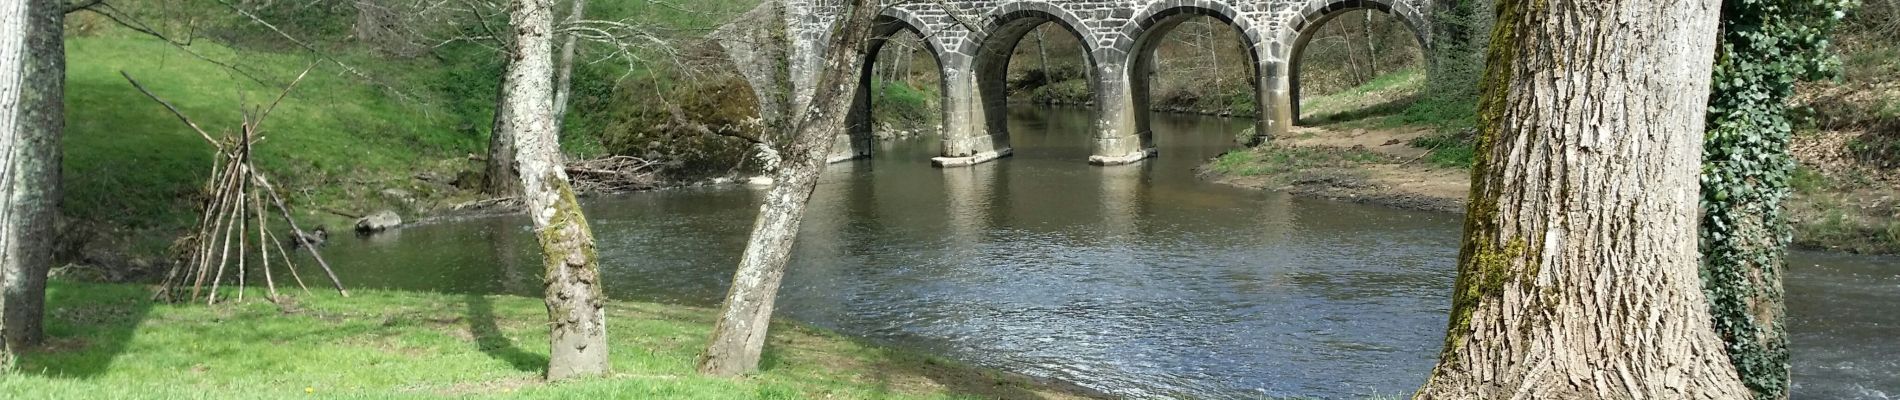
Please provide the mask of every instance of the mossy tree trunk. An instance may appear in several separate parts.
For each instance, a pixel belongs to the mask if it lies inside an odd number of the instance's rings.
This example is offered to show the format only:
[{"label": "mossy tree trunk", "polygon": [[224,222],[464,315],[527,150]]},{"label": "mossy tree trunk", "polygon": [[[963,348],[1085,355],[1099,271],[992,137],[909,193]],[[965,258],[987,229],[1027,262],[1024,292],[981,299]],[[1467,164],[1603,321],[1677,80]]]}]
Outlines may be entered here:
[{"label": "mossy tree trunk", "polygon": [[1698,274],[1697,229],[1701,143],[1715,37],[1718,0],[1675,1],[1500,0],[1482,91],[1480,141],[1446,347],[1432,375],[1416,399],[1527,398],[1572,399],[1740,399],[1749,397],[1712,327]]},{"label": "mossy tree trunk", "polygon": [[0,5],[0,158],[0,205],[0,340],[0,372],[4,370],[21,349],[41,341],[46,274],[52,259],[53,228],[59,196],[60,141],[63,124],[64,51],[62,38],[64,2],[50,0],[12,0]]},{"label": "mossy tree trunk", "polygon": [[844,132],[847,114],[858,88],[860,67],[866,56],[865,44],[878,9],[873,0],[851,0],[848,14],[838,22],[828,46],[813,98],[795,126],[790,140],[780,152],[782,159],[778,170],[774,174],[776,184],[768,191],[706,349],[701,355],[698,367],[699,373],[716,376],[736,376],[757,371],[776,297],[801,221],[829,156],[834,137]]},{"label": "mossy tree trunk", "polygon": [[605,312],[594,239],[563,168],[558,145],[558,130],[553,101],[552,0],[514,0],[510,6],[511,26],[514,36],[503,95],[508,108],[506,125],[513,140],[525,206],[532,219],[543,251],[545,302],[549,312],[551,348],[547,378],[553,380],[606,374],[609,366]]}]

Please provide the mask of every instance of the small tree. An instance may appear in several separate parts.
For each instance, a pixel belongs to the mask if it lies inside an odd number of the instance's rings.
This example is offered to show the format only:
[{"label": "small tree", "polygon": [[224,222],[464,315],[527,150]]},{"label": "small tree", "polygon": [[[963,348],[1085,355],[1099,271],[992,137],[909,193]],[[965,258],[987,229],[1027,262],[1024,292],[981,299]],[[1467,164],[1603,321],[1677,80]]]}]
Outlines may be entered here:
[{"label": "small tree", "polygon": [[716,376],[735,376],[756,371],[767,333],[777,291],[783,278],[797,232],[811,195],[825,166],[835,136],[843,133],[847,111],[857,90],[859,69],[868,51],[865,47],[878,9],[873,0],[851,0],[847,14],[838,22],[825,56],[811,105],[798,118],[788,142],[778,151],[782,158],[774,175],[776,184],[768,191],[713,331],[711,341],[699,360],[698,372]]},{"label": "small tree", "polygon": [[513,43],[502,92],[506,133],[512,139],[525,203],[541,245],[544,263],[544,300],[549,313],[551,349],[547,378],[553,380],[606,374],[609,368],[605,307],[593,235],[564,170],[558,146],[558,125],[554,103],[553,21],[552,0],[513,0],[510,9]]}]

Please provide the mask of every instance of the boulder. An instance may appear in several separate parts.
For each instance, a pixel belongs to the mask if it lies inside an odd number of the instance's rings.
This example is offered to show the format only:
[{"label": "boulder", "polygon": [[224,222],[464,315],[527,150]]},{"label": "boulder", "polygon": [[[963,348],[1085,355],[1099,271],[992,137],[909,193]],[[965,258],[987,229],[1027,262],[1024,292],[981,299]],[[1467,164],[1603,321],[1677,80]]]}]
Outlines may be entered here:
[{"label": "boulder", "polygon": [[397,227],[402,224],[402,219],[394,211],[388,210],[384,210],[371,214],[356,221],[355,226],[355,230],[360,234],[373,234]]}]

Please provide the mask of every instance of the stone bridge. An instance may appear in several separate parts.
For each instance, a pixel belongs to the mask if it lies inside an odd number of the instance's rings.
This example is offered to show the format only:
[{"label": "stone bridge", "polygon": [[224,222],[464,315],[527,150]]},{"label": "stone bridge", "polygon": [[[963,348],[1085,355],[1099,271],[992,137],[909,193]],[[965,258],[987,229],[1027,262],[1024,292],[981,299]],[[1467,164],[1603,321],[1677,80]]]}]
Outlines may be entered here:
[{"label": "stone bridge", "polygon": [[[937,59],[943,81],[943,150],[932,164],[945,167],[974,165],[1011,154],[1006,121],[1006,74],[1011,54],[1021,39],[1039,24],[1055,23],[1074,35],[1085,48],[1094,102],[1092,165],[1128,164],[1156,155],[1149,126],[1149,87],[1155,68],[1154,52],[1162,36],[1192,16],[1209,16],[1236,28],[1251,53],[1257,99],[1261,112],[1254,132],[1262,139],[1285,133],[1298,116],[1299,60],[1305,46],[1319,26],[1343,12],[1364,9],[1383,10],[1408,25],[1428,52],[1431,44],[1427,16],[1434,0],[885,0],[864,67],[849,134],[839,137],[834,162],[869,155],[873,147],[869,114],[871,73],[877,51],[891,35],[908,30],[922,37],[927,51]],[[794,104],[809,97],[833,23],[843,10],[836,0],[788,0],[784,6]]]}]

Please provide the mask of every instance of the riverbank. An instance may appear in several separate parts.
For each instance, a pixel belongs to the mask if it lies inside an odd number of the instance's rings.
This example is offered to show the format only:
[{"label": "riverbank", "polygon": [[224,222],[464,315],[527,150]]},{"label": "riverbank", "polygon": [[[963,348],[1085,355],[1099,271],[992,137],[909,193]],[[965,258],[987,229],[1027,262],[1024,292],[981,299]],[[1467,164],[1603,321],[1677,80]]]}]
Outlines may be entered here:
[{"label": "riverbank", "polygon": [[[1298,195],[1426,211],[1463,213],[1469,192],[1469,169],[1430,162],[1432,152],[1412,145],[1433,134],[1429,129],[1401,127],[1388,129],[1300,127],[1289,136],[1266,145],[1234,151],[1215,158],[1201,168],[1202,177],[1215,182],[1252,189],[1282,191]],[[1900,177],[1890,171],[1852,167],[1844,133],[1811,132],[1798,135],[1793,146],[1801,164],[1791,183],[1795,192],[1783,206],[1794,229],[1794,244],[1799,248],[1871,254],[1900,254]]]},{"label": "riverbank", "polygon": [[709,331],[714,310],[654,303],[616,301],[608,304],[614,372],[613,376],[547,385],[539,379],[546,362],[545,309],[537,298],[388,291],[356,291],[347,299],[328,293],[300,296],[281,304],[266,303],[255,290],[246,301],[209,306],[152,304],[146,286],[54,282],[49,286],[46,345],[21,355],[16,373],[0,376],[0,392],[23,398],[290,398],[314,395],[329,398],[450,398],[501,396],[516,398],[697,398],[995,399],[1000,398],[1071,399],[1097,397],[1083,389],[959,364],[903,350],[882,347],[792,323],[775,323],[760,374],[738,379],[704,378],[693,372],[696,355]]}]

